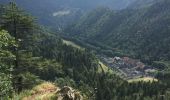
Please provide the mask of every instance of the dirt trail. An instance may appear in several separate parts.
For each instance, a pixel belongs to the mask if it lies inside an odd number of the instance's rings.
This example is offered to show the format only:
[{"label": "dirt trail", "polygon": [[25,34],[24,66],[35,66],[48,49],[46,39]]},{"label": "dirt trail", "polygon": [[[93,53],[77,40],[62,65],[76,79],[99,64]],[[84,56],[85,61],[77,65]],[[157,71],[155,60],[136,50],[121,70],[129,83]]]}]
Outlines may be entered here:
[{"label": "dirt trail", "polygon": [[[57,91],[57,89],[48,89],[50,90],[46,90],[39,93],[34,94],[30,96],[24,98],[21,100],[35,100],[39,98],[41,98],[41,100],[47,100],[46,99],[47,97],[51,95],[56,93]],[[43,99],[43,98],[44,98],[45,99]]]},{"label": "dirt trail", "polygon": [[40,86],[36,88],[38,89],[32,90],[34,91],[32,95],[28,96],[23,98],[22,100],[50,100],[50,97],[54,96],[56,92],[60,90],[60,89],[56,87],[53,85],[49,85],[49,88],[48,86],[38,85]]}]

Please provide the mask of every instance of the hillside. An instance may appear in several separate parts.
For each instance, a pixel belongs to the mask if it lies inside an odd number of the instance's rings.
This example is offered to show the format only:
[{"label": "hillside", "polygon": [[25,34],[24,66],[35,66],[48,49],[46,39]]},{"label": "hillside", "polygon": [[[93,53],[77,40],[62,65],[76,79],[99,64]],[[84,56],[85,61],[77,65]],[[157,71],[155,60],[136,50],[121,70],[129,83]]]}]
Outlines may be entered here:
[{"label": "hillside", "polygon": [[[132,80],[129,82],[118,75],[121,75],[118,69],[109,68],[108,65],[114,61],[121,66],[116,66],[124,68],[122,65],[127,65],[135,71],[139,69],[143,70],[145,68],[143,63],[138,60],[127,57],[120,57],[112,58],[102,55],[102,53],[99,55],[95,52],[96,42],[98,46],[96,50],[100,51],[100,47],[108,50],[103,51],[112,57],[112,48],[119,39],[120,41],[120,47],[114,48],[115,51],[119,51],[119,53],[127,53],[131,54],[131,44],[130,46],[127,37],[137,44],[137,39],[135,34],[139,27],[143,29],[139,24],[135,23],[139,21],[142,25],[146,23],[146,26],[150,28],[150,32],[157,33],[160,23],[163,22],[162,27],[167,26],[164,22],[165,18],[169,18],[166,11],[169,11],[168,2],[162,2],[147,9],[137,10],[133,9],[117,11],[113,11],[105,7],[97,8],[87,16],[83,16],[79,24],[68,28],[67,32],[67,36],[71,35],[72,38],[67,40],[68,37],[60,37],[58,32],[55,32],[42,26],[42,24],[37,23],[35,18],[21,8],[13,1],[5,5],[0,3],[0,28],[0,100],[16,100],[20,99],[31,100],[79,100],[83,97],[84,100],[163,100],[169,100],[170,96],[170,74],[168,69],[167,71],[156,69],[158,73],[154,73],[154,79],[144,77],[140,75],[140,79]],[[156,24],[155,28],[153,31],[146,22],[148,21],[142,21],[137,17],[135,16],[139,14],[141,18],[152,18],[151,22],[156,23],[154,19],[159,19],[161,22]],[[153,62],[160,68],[167,68],[170,62],[162,60]],[[170,36],[162,29],[158,32],[163,32],[157,38],[153,36],[152,38],[160,39]],[[68,11],[57,12],[53,14],[56,16],[61,15],[68,15]],[[83,41],[87,41],[86,46],[81,45]],[[42,9],[42,15],[46,15],[45,10]],[[78,39],[75,43],[71,40],[76,38]],[[45,6],[39,1],[40,5],[36,7]],[[127,73],[132,70],[125,68]],[[120,32],[121,36],[114,34]],[[125,44],[127,48],[121,49],[125,46],[121,44]],[[87,48],[89,46],[95,48],[93,49]],[[118,22],[115,24],[109,23],[111,22]],[[154,17],[158,14],[162,16]],[[133,27],[135,31],[130,31]],[[112,41],[113,37],[117,41]],[[165,55],[160,57],[165,59]],[[157,40],[152,39],[153,43]],[[159,48],[157,49],[166,50],[166,48],[163,49]],[[129,25],[130,21],[134,22]],[[124,25],[126,21],[128,25]],[[110,27],[107,29],[108,23]],[[127,34],[122,33],[127,31]],[[161,9],[159,7],[166,7]],[[77,34],[70,34],[75,32]],[[146,49],[140,48],[144,51]],[[152,14],[148,13],[152,11]],[[144,37],[147,34],[143,34]],[[127,41],[121,41],[125,39]],[[138,47],[135,46],[133,49]],[[162,20],[158,18],[161,17]],[[30,6],[28,2],[28,6]],[[167,39],[168,43],[169,39]],[[153,59],[147,58],[151,60]]]},{"label": "hillside", "polygon": [[111,50],[113,51],[117,50],[118,52],[121,51],[124,55],[128,54],[130,56],[143,59],[145,61],[161,60],[166,60],[170,59],[170,47],[169,49],[170,36],[169,32],[170,30],[169,26],[170,22],[169,20],[170,10],[170,3],[168,0],[164,0],[148,7],[140,9],[127,9],[119,11],[113,11],[106,8],[97,9],[86,15],[82,17],[81,18],[78,22],[71,26],[65,29],[66,34],[67,33],[68,37],[71,37],[79,39],[91,44],[96,45],[100,44],[102,49],[102,45],[107,46],[113,48],[115,48]]},{"label": "hillside", "polygon": [[65,86],[61,88],[56,86],[55,84],[49,82],[45,82],[43,83],[42,83],[34,87],[30,90],[24,91],[18,95],[15,96],[14,99],[25,100],[65,100],[67,98],[69,100],[73,99],[74,100],[85,100],[85,96],[84,99],[80,92],[71,88],[72,87]]},{"label": "hillside", "polygon": [[[70,86],[75,87],[83,91],[89,98],[91,94],[89,90],[93,91],[92,84],[95,78],[94,74],[103,74],[98,72],[98,60],[95,56],[91,51],[83,50],[78,49],[69,45],[65,44],[60,37],[55,34],[53,34],[48,30],[43,27],[41,27],[36,23],[34,18],[28,14],[27,15],[24,11],[17,7],[15,3],[11,3],[7,5],[0,5],[0,13],[1,15],[0,20],[4,23],[0,23],[0,38],[1,36],[0,45],[0,66],[4,66],[0,68],[0,81],[4,81],[0,85],[0,90],[3,90],[0,93],[1,97],[0,99],[6,99],[11,98],[14,92],[19,93],[25,90],[30,89],[36,85],[42,83],[42,81],[51,81],[58,84],[60,87],[66,86]],[[15,21],[15,23],[12,22]]]},{"label": "hillside", "polygon": [[[23,8],[29,12],[34,16],[38,18],[37,20],[42,24],[51,28],[54,30],[60,30],[64,27],[71,24],[72,23],[78,19],[84,14],[87,12],[100,6],[105,7],[109,7],[115,10],[118,10],[126,8],[129,5],[136,0],[15,0],[19,6]],[[11,0],[1,0],[1,3],[7,3]],[[65,13],[66,12],[68,13]]]},{"label": "hillside", "polygon": [[[36,17],[39,23],[44,25],[56,31],[60,31],[67,26],[78,20],[81,16],[94,9],[100,7],[107,7],[114,10],[119,10],[127,8],[127,7],[131,9],[135,9],[139,7],[143,7],[143,5],[149,5],[153,3],[150,1],[154,1],[152,0],[116,0],[68,0],[49,0],[35,0],[15,0],[19,6],[23,8],[27,11],[31,13],[32,15]],[[0,0],[2,1],[0,2],[5,4],[10,2],[10,0]]]}]

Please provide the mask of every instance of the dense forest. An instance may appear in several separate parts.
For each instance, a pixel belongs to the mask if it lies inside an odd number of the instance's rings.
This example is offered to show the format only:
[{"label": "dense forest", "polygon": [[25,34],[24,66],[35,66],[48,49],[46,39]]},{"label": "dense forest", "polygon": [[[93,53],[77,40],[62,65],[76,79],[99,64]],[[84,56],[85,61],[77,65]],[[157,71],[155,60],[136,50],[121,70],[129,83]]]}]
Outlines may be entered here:
[{"label": "dense forest", "polygon": [[[84,100],[170,100],[170,74],[168,69],[166,72],[158,72],[156,77],[159,81],[147,82],[142,82],[144,81],[130,83],[116,75],[116,73],[108,71],[104,71],[101,67],[99,60],[96,56],[94,51],[90,49],[81,49],[68,45],[64,43],[62,38],[56,33],[52,31],[37,23],[35,18],[23,10],[14,2],[9,2],[11,3],[5,5],[3,4],[0,5],[0,74],[0,99],[5,100],[22,100],[26,96],[31,94],[25,93],[25,91],[31,89],[35,86],[44,82],[51,82],[60,87],[69,86],[80,91],[80,93],[83,97]],[[128,11],[124,10],[120,12],[115,12],[109,9],[104,8],[98,9],[93,12],[89,14],[92,16],[83,17],[82,22],[78,23],[74,30],[69,28],[66,32],[72,33],[76,32],[75,38],[76,36],[78,39],[85,38],[81,40],[85,42],[87,37],[89,38],[87,41],[91,39],[95,40],[97,43],[103,41],[103,44],[108,43],[113,47],[119,43],[121,47],[116,47],[123,50],[127,49],[128,54],[132,49],[135,49],[134,56],[139,57],[135,54],[139,53],[141,57],[144,52],[149,58],[153,56],[155,60],[160,60],[160,56],[164,60],[168,60],[169,54],[162,56],[164,54],[165,50],[169,50],[168,46],[162,49],[160,44],[158,48],[163,51],[156,57],[153,52],[149,55],[144,51],[150,48],[146,46],[146,49],[142,48],[143,42],[137,41],[133,34],[128,36],[134,37],[131,39],[133,43],[141,43],[141,45],[138,44],[136,47],[130,49],[129,42],[124,38],[131,38],[126,35],[122,38],[115,38],[114,35],[109,37],[109,35],[113,35],[109,32],[114,31],[113,26],[116,26],[115,33],[120,32],[120,33],[128,29],[130,34],[130,30],[131,26],[127,25],[125,28],[125,24],[121,24],[124,29],[118,29],[121,22],[117,22],[118,26],[112,24],[119,20],[124,19],[124,20],[129,22],[133,20],[132,26],[139,27],[146,22],[141,22],[138,18],[134,19],[135,14],[140,13],[141,16],[143,13],[139,11],[133,10]],[[163,40],[167,40],[165,45],[169,43],[168,34],[166,30],[160,30],[165,36],[168,39],[160,38],[159,34],[152,37],[153,45],[150,46],[155,46],[157,42],[156,41],[158,37]],[[150,33],[151,35],[153,30],[156,32],[160,29],[159,26],[164,25],[159,23],[155,25],[155,29],[151,28]],[[160,6],[164,5],[165,9],[162,11],[168,11],[168,2],[166,3],[161,3]],[[159,17],[163,17],[168,18],[167,13],[160,11],[163,15]],[[104,21],[104,24],[109,24],[110,27],[102,27]],[[153,13],[157,7],[153,5],[152,9]],[[107,36],[104,38],[100,32],[101,31]],[[140,25],[135,25],[136,21],[140,21]],[[58,100],[57,96],[52,99],[49,100]],[[160,23],[164,19],[160,18]],[[73,100],[73,99],[62,99],[65,100]],[[109,23],[111,19],[114,22]],[[131,30],[135,33],[137,29],[135,30]],[[127,21],[128,16],[131,17]],[[147,14],[148,9],[144,14]],[[168,23],[165,18],[165,21],[168,25]],[[121,42],[114,42],[119,40]],[[140,46],[142,51],[139,50]],[[151,18],[156,16],[150,16]],[[124,42],[121,40],[125,39]],[[99,35],[101,35],[99,40]],[[115,41],[108,42],[112,40]],[[147,27],[147,23],[145,26]],[[128,48],[125,47],[129,46]],[[77,100],[81,99],[74,99]],[[154,24],[154,18],[153,21]]]},{"label": "dense forest", "polygon": [[170,25],[169,18],[170,4],[169,0],[161,0],[161,1],[154,4],[150,6],[146,6],[141,8],[135,9],[130,8],[119,11],[115,11],[108,8],[104,8],[96,9],[88,14],[83,16],[79,21],[65,29],[65,33],[67,33],[68,37],[72,37],[77,39],[78,40],[82,40],[88,43],[98,47],[100,47],[96,49],[102,49],[107,47],[111,50],[113,55],[117,52],[116,54],[119,55],[126,55],[130,56],[134,58],[139,58],[148,63],[152,63],[152,61],[169,60],[170,58],[170,47],[169,43],[170,41],[170,37],[169,30],[170,32],[169,23]]}]

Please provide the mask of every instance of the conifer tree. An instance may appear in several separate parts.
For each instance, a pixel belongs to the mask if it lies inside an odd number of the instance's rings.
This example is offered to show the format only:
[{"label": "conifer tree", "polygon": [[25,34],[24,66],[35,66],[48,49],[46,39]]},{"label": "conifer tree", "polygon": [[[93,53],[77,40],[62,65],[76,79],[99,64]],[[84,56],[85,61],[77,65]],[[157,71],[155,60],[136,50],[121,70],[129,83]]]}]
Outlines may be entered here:
[{"label": "conifer tree", "polygon": [[12,85],[12,80],[13,62],[15,58],[15,57],[9,49],[11,47],[15,45],[15,43],[14,38],[9,35],[10,34],[6,32],[8,31],[0,30],[0,99],[2,99],[3,100],[8,98],[12,93],[13,88]]},{"label": "conifer tree", "polygon": [[32,44],[33,35],[34,23],[34,19],[29,15],[25,13],[18,7],[14,1],[13,1],[8,4],[9,5],[4,6],[4,10],[0,13],[2,13],[2,17],[1,28],[7,30],[10,34],[10,35],[14,37],[15,41],[16,42],[18,46],[14,46],[12,50],[16,58],[15,59],[13,75],[13,81],[14,87],[19,93],[22,89],[22,77],[18,76],[22,71],[23,69],[21,64],[20,63],[20,52],[26,51],[31,49],[29,48],[30,44]]}]

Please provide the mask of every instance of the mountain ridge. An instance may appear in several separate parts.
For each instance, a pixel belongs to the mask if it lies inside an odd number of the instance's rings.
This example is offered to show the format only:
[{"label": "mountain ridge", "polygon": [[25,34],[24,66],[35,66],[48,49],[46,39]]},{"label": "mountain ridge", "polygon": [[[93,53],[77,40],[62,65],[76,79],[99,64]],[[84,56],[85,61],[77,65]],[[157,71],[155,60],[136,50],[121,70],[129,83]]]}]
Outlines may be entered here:
[{"label": "mountain ridge", "polygon": [[[133,2],[137,1],[135,0],[49,0],[51,1],[47,0],[15,0],[18,5],[23,8],[27,11],[31,13],[33,16],[37,17],[39,22],[44,25],[54,29],[56,30],[58,28],[62,28],[68,25],[69,25],[78,19],[87,12],[98,7],[108,7],[115,10],[119,10],[124,9]],[[72,12],[69,14],[61,17],[59,16],[53,16],[53,13],[61,11],[63,11],[64,10],[69,10]],[[1,0],[2,3],[6,3],[10,2],[10,0]],[[78,10],[75,10],[76,9]]]},{"label": "mountain ridge", "polygon": [[[170,2],[166,0],[154,4],[146,8],[138,9],[127,9],[116,12],[115,12],[111,10],[106,10],[93,11],[88,15],[84,17],[75,24],[67,28],[66,29],[66,33],[68,33],[70,37],[75,37],[82,40],[89,41],[105,45],[122,50],[126,53],[138,57],[145,59],[148,57],[151,58],[156,58],[152,60],[156,60],[165,59],[163,60],[169,59],[170,55],[170,52],[167,51],[170,50],[170,49],[168,45],[170,36],[168,32],[170,31],[168,27],[169,23],[169,18],[170,12],[169,14],[170,8],[169,6]],[[99,15],[100,16],[96,17],[98,13]],[[162,48],[167,48],[165,49],[160,49]],[[96,20],[91,20],[94,19]],[[159,46],[158,48],[156,47]],[[142,50],[140,49],[143,48]]]}]

